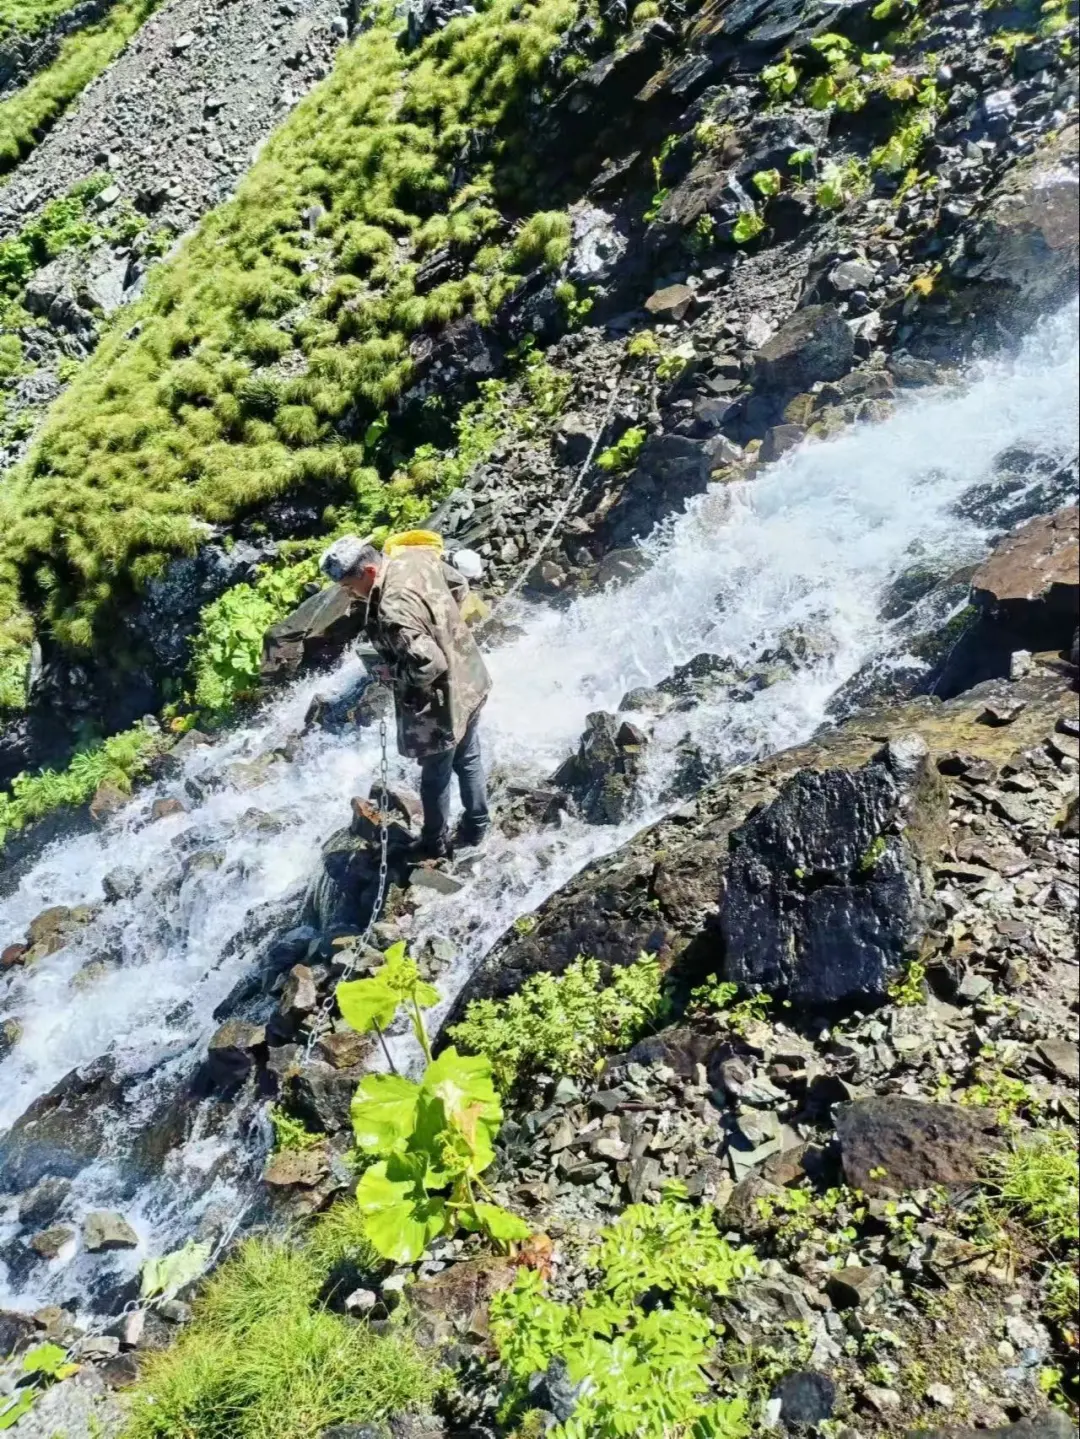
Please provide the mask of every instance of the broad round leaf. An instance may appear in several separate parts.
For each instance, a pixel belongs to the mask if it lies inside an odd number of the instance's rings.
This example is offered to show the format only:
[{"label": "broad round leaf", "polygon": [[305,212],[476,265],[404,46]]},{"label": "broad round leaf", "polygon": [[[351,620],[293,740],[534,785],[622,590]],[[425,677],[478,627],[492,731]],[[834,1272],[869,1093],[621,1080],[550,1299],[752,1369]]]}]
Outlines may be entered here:
[{"label": "broad round leaf", "polygon": [[365,1219],[365,1231],[373,1246],[383,1257],[399,1263],[414,1262],[422,1256],[428,1245],[446,1227],[446,1208],[444,1200],[428,1196],[418,1176],[422,1171],[418,1166],[412,1167],[398,1155],[389,1160],[378,1163],[364,1172],[357,1189],[357,1201]]},{"label": "broad round leaf", "polygon": [[385,1030],[391,1022],[397,1009],[398,995],[386,984],[381,971],[373,977],[364,979],[339,983],[336,989],[336,998],[341,1015],[353,1030],[359,1033],[369,1032],[377,1025]]},{"label": "broad round leaf", "polygon": [[357,1147],[366,1153],[386,1155],[404,1146],[416,1124],[417,1103],[420,1093],[420,1086],[400,1076],[385,1074],[369,1074],[362,1079],[352,1099],[350,1112]]},{"label": "broad round leaf", "polygon": [[476,1217],[484,1231],[497,1243],[506,1243],[522,1241],[528,1238],[531,1232],[529,1227],[524,1220],[500,1206],[484,1202],[477,1202],[474,1207]]}]

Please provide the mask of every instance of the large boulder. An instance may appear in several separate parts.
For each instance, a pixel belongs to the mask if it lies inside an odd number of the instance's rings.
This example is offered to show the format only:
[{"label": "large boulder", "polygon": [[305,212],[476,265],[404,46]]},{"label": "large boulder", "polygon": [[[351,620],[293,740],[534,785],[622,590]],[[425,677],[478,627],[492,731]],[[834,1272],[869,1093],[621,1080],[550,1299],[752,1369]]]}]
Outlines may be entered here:
[{"label": "large boulder", "polygon": [[972,592],[974,601],[1025,635],[1029,648],[1059,648],[1067,645],[1080,613],[1080,510],[1074,503],[1050,515],[1034,518],[1004,538],[972,577]]},{"label": "large boulder", "polygon": [[863,767],[800,772],[785,784],[776,799],[733,834],[720,920],[725,946],[725,977],[771,993],[784,993],[801,1007],[880,1003],[906,960],[917,953],[930,921],[932,883],[925,865],[947,838],[947,796],[924,741],[914,734],[897,738]]},{"label": "large boulder", "polygon": [[835,306],[825,304],[806,306],[796,311],[754,355],[754,372],[757,383],[763,388],[785,391],[806,391],[817,381],[837,380],[849,371],[854,363],[855,353],[852,333]]},{"label": "large boulder", "polygon": [[934,1185],[957,1186],[972,1184],[981,1177],[987,1158],[1000,1148],[1002,1143],[993,1111],[977,1107],[935,1103],[893,1095],[875,1095],[837,1107],[836,1126],[847,1183],[871,1196],[883,1196]]}]

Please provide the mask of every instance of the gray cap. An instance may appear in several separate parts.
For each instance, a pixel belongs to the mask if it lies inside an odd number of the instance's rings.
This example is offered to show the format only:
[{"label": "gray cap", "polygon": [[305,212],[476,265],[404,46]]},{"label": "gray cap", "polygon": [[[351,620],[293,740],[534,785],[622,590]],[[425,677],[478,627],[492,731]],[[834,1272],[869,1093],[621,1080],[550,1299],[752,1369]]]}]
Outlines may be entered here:
[{"label": "gray cap", "polygon": [[331,579],[339,582],[356,573],[367,564],[378,563],[380,556],[369,540],[353,535],[346,535],[335,541],[322,555],[319,562],[321,571]]}]

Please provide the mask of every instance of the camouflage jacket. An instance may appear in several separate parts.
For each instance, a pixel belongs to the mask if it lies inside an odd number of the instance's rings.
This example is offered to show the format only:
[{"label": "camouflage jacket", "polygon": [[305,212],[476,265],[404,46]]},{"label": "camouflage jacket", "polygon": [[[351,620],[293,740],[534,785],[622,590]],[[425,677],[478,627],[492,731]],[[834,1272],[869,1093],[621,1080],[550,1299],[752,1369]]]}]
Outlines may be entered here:
[{"label": "camouflage jacket", "polygon": [[418,759],[456,747],[463,736],[468,722],[489,693],[491,681],[476,643],[458,609],[468,594],[468,582],[433,550],[417,547],[387,558],[370,596],[366,627],[371,643],[392,670],[400,754]]}]

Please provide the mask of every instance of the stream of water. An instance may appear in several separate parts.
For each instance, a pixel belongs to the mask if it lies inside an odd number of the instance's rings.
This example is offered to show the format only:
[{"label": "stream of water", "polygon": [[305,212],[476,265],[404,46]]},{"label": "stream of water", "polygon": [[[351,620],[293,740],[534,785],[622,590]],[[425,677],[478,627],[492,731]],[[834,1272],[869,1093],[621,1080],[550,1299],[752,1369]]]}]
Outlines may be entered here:
[{"label": "stream of water", "polygon": [[[702,650],[751,663],[795,625],[811,622],[824,641],[816,661],[743,703],[717,701],[658,721],[648,752],[645,805],[631,825],[599,828],[576,821],[509,840],[496,836],[461,896],[425,899],[416,920],[418,936],[437,933],[453,941],[459,956],[443,980],[448,999],[502,931],[591,860],[612,850],[657,813],[675,742],[688,734],[717,767],[803,740],[824,720],[829,699],[869,658],[897,649],[893,628],[878,618],[884,587],[916,561],[947,569],[981,557],[991,536],[957,502],[993,474],[995,458],[1011,448],[1066,460],[1077,452],[1077,308],[1075,304],[1042,325],[1016,357],[980,367],[962,388],[905,401],[890,420],[790,454],[751,482],[715,488],[644,545],[652,565],[631,584],[581,599],[566,609],[527,608],[518,637],[489,656],[494,685],[483,731],[491,763],[521,782],[543,782],[575,746],[589,711],[616,708],[627,689],[659,681]],[[218,1230],[259,1164],[260,1130],[209,1102],[161,1166],[134,1180],[126,1158],[204,1054],[216,1008],[251,964],[255,931],[292,923],[326,837],[347,821],[349,796],[367,792],[376,768],[376,737],[311,732],[257,776],[242,766],[297,736],[313,695],[340,692],[356,677],[358,661],[349,658],[331,675],[302,680],[250,725],[187,758],[179,772],[140,793],[99,831],[59,841],[46,850],[0,907],[0,945],[20,939],[29,921],[49,904],[102,906],[76,941],[33,967],[0,978],[0,1018],[16,1018],[21,1036],[0,1064],[0,1134],[69,1072],[107,1055],[123,1092],[89,1161],[78,1169],[57,1221],[76,1227],[87,1209],[120,1207],[141,1238],[138,1251],[89,1257],[70,1244],[51,1262],[16,1263],[24,1241],[16,1193],[0,1194],[0,1256],[8,1259],[7,1283],[0,1272],[0,1305],[21,1307],[69,1299],[93,1307],[102,1271],[120,1277],[193,1233]],[[120,865],[138,872],[139,888],[120,902],[102,905],[102,878]],[[150,805],[162,795],[182,796],[189,810],[150,823]],[[34,1176],[49,1172],[48,1153],[35,1156]],[[392,766],[408,783],[416,771],[394,760]]]}]

